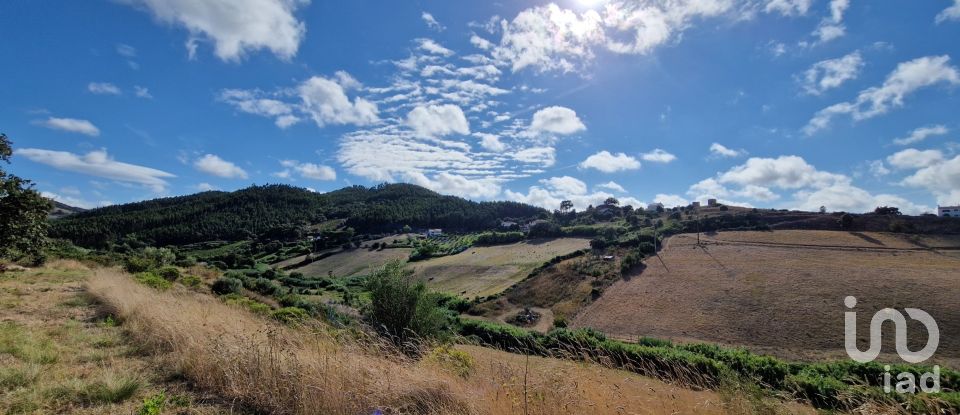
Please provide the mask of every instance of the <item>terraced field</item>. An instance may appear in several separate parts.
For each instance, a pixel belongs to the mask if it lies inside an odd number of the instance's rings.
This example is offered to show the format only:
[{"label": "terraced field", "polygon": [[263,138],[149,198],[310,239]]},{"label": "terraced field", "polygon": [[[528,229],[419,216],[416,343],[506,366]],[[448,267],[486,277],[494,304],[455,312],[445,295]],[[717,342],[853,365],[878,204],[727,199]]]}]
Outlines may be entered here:
[{"label": "terraced field", "polygon": [[[647,260],[648,267],[637,277],[615,283],[595,302],[580,313],[573,321],[575,327],[592,327],[625,339],[647,336],[686,341],[706,341],[747,347],[756,351],[793,359],[844,358],[843,339],[844,297],[851,295],[858,299],[859,327],[862,349],[866,348],[869,321],[874,312],[885,307],[924,309],[936,319],[941,333],[940,346],[933,359],[954,368],[960,363],[960,336],[950,334],[960,332],[960,259],[951,256],[959,245],[950,237],[916,237],[879,233],[856,233],[825,231],[776,231],[772,232],[723,232],[703,237],[704,244],[697,245],[696,235],[685,234],[672,237],[661,255]],[[909,324],[910,343],[914,351],[927,342],[922,326]],[[894,352],[891,335],[885,337],[883,352]],[[929,249],[922,245],[934,245],[949,249]]]}]

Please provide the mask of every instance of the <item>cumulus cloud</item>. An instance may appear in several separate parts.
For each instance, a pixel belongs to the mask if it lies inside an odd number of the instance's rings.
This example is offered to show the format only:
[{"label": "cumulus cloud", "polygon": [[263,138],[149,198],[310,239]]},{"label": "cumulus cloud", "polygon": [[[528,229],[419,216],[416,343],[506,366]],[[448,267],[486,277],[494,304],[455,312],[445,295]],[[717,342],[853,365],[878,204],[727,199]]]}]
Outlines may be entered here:
[{"label": "cumulus cloud", "polygon": [[829,17],[822,20],[820,24],[813,34],[818,37],[820,43],[828,42],[837,38],[842,37],[845,33],[845,27],[842,23],[844,13],[849,6],[849,0],[831,0],[830,5],[830,9],[831,13]]},{"label": "cumulus cloud", "polygon": [[352,103],[346,94],[343,85],[333,80],[318,76],[314,76],[304,82],[296,89],[301,101],[301,109],[308,114],[319,127],[329,124],[345,124],[368,125],[379,121],[377,105],[360,97],[355,97]]},{"label": "cumulus cloud", "polygon": [[500,42],[492,51],[496,59],[509,65],[514,72],[527,68],[532,68],[540,72],[551,71],[569,72],[578,70],[593,59],[597,48],[625,54],[646,54],[680,36],[696,19],[718,16],[732,10],[732,2],[725,0],[685,0],[666,2],[637,2],[616,0],[607,2],[601,11],[587,10],[579,13],[573,10],[562,8],[553,3],[523,10],[512,20],[499,20],[502,36]]},{"label": "cumulus cloud", "polygon": [[942,152],[938,150],[920,150],[910,148],[898,152],[888,157],[887,162],[892,166],[899,169],[917,169],[927,167],[942,162],[944,158]]},{"label": "cumulus cloud", "polygon": [[119,87],[111,83],[103,82],[90,82],[87,87],[88,91],[94,94],[107,95],[121,95],[122,93]]},{"label": "cumulus cloud", "polygon": [[661,149],[657,148],[649,152],[641,154],[641,159],[645,161],[651,162],[662,163],[669,163],[677,159],[676,156]]},{"label": "cumulus cloud", "polygon": [[65,171],[84,174],[126,183],[140,184],[149,188],[158,193],[163,192],[168,184],[165,179],[177,177],[170,173],[147,167],[115,161],[110,157],[105,149],[92,151],[84,155],[67,152],[28,148],[16,150],[15,153],[32,161]]},{"label": "cumulus cloud", "polygon": [[731,149],[719,143],[714,142],[710,145],[709,150],[712,157],[727,158],[739,157],[745,155],[747,152],[744,150],[737,150]]},{"label": "cumulus cloud", "polygon": [[787,189],[794,189],[806,187],[824,187],[837,183],[846,182],[850,180],[842,175],[821,171],[806,162],[801,156],[781,156],[777,158],[763,158],[755,157],[748,159],[746,163],[732,168],[718,176],[719,182],[743,185],[772,186]]},{"label": "cumulus cloud", "polygon": [[460,134],[465,135],[470,133],[469,124],[462,110],[459,106],[451,104],[446,104],[442,105],[417,106],[407,114],[406,125],[412,129],[419,135],[430,137],[440,137],[452,134]]},{"label": "cumulus cloud", "polygon": [[929,126],[919,127],[910,132],[908,136],[900,138],[894,139],[892,143],[899,145],[907,145],[919,142],[924,140],[928,137],[947,134],[950,131],[943,125],[931,125]]},{"label": "cumulus cloud", "polygon": [[854,101],[835,104],[823,109],[816,113],[803,130],[808,136],[828,127],[833,117],[840,115],[849,115],[856,121],[867,119],[886,113],[892,108],[903,106],[906,97],[919,89],[943,83],[951,85],[960,84],[960,74],[955,67],[948,64],[950,57],[945,55],[923,57],[900,63],[894,71],[889,74],[882,85],[862,90]]},{"label": "cumulus cloud", "polygon": [[775,12],[785,16],[804,15],[807,13],[811,6],[812,0],[768,0],[765,5],[765,10],[767,13],[771,13]]},{"label": "cumulus cloud", "polygon": [[838,87],[847,81],[856,79],[865,64],[859,51],[854,52],[839,58],[824,60],[816,63],[804,72],[802,82],[802,86],[805,92],[812,95],[819,95],[828,90]]},{"label": "cumulus cloud", "polygon": [[621,193],[626,193],[626,190],[619,184],[613,181],[609,181],[609,182],[596,185],[597,188],[600,188]]},{"label": "cumulus cloud", "polygon": [[955,204],[960,202],[960,155],[951,159],[938,162],[922,168],[904,179],[901,184],[914,187],[924,188],[930,191],[937,197],[938,203],[943,204]]},{"label": "cumulus cloud", "polygon": [[940,12],[935,19],[936,23],[939,24],[951,20],[956,21],[960,21],[960,0],[954,0],[954,4]]},{"label": "cumulus cloud", "polygon": [[247,179],[248,175],[246,171],[233,163],[225,160],[216,155],[211,154],[207,154],[196,160],[193,164],[196,169],[202,172],[219,177],[234,179]]},{"label": "cumulus cloud", "polygon": [[515,160],[527,163],[538,164],[544,167],[552,167],[555,163],[556,152],[554,147],[530,147],[513,152],[511,157]]},{"label": "cumulus cloud", "polygon": [[500,139],[497,135],[486,133],[474,133],[475,136],[481,138],[480,145],[485,149],[494,152],[501,152],[506,150],[506,145],[500,141]]},{"label": "cumulus cloud", "polygon": [[633,157],[622,153],[613,154],[608,151],[604,150],[587,157],[584,161],[579,164],[579,167],[584,169],[591,168],[598,170],[605,173],[612,173],[620,171],[640,169],[641,163]]},{"label": "cumulus cloud", "polygon": [[64,131],[82,134],[90,136],[100,136],[100,131],[94,124],[87,120],[81,119],[67,118],[49,117],[45,120],[38,120],[33,122],[36,124],[51,129]]},{"label": "cumulus cloud", "polygon": [[[573,204],[575,209],[580,210],[586,209],[590,205],[601,205],[608,197],[615,197],[611,193],[600,191],[589,193],[586,183],[576,178],[568,176],[560,176],[540,180],[539,185],[531,186],[526,193],[515,192],[510,190],[504,192],[507,199],[539,206],[548,209],[558,209],[562,200],[570,200]],[[618,197],[622,205],[642,206],[644,203],[632,197]]]},{"label": "cumulus cloud", "polygon": [[310,0],[121,0],[121,2],[149,12],[158,20],[164,23],[181,26],[189,31],[190,36],[186,44],[191,56],[195,54],[198,41],[212,41],[215,55],[222,60],[240,60],[247,52],[265,49],[269,50],[282,59],[289,59],[295,56],[306,31],[306,26],[293,15],[300,6],[308,4]]},{"label": "cumulus cloud", "polygon": [[282,160],[280,163],[284,170],[273,174],[282,178],[289,178],[292,172],[297,173],[300,177],[313,180],[330,181],[336,179],[336,172],[332,167],[324,165],[320,165],[312,163],[302,163],[295,160]]},{"label": "cumulus cloud", "polygon": [[486,39],[476,35],[472,35],[470,39],[471,44],[480,49],[486,51],[494,47],[493,43]]},{"label": "cumulus cloud", "polygon": [[688,200],[678,195],[672,194],[664,194],[660,193],[662,194],[657,194],[654,198],[654,202],[663,204],[664,207],[688,206],[690,203]]},{"label": "cumulus cloud", "polygon": [[439,44],[435,41],[431,39],[426,38],[417,39],[419,49],[434,55],[440,55],[446,57],[452,56],[455,53],[451,50],[446,48]]},{"label": "cumulus cloud", "polygon": [[859,213],[870,212],[879,206],[895,206],[905,213],[915,215],[930,211],[930,207],[915,204],[911,201],[895,195],[887,194],[879,194],[875,195],[863,189],[848,183],[838,183],[831,186],[825,187],[819,189],[798,191],[793,195],[795,200],[793,204],[794,209],[809,211],[817,211],[821,205],[832,211],[841,211]]},{"label": "cumulus cloud", "polygon": [[558,106],[553,106],[541,109],[534,113],[529,129],[531,132],[540,133],[549,133],[563,135],[567,135],[586,130],[586,127],[577,115],[575,111],[569,108]]},{"label": "cumulus cloud", "polygon": [[149,92],[148,88],[137,85],[138,86],[134,86],[134,93],[136,97],[141,98],[148,99],[152,99],[153,97],[151,93]]},{"label": "cumulus cloud", "polygon": [[438,31],[442,31],[446,29],[443,25],[439,23],[431,13],[425,11],[421,13],[421,18],[428,27],[429,28]]}]

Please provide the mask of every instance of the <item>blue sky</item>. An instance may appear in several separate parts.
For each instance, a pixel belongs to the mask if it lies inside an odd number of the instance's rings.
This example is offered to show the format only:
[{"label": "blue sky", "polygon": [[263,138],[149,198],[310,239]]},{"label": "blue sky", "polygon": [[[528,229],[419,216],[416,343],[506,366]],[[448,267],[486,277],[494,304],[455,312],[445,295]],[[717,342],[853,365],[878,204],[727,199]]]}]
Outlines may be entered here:
[{"label": "blue sky", "polygon": [[565,198],[582,208],[613,195],[633,206],[660,200],[669,206],[712,197],[743,206],[864,211],[891,204],[913,214],[929,211],[938,204],[960,203],[960,68],[960,1],[870,2],[855,0],[698,0],[642,1],[590,0],[491,2],[416,1],[190,0],[40,1],[8,1],[0,5],[0,53],[7,58],[0,72],[0,128],[15,141],[14,173],[34,180],[42,192],[63,202],[88,207],[215,189],[234,190],[255,183],[288,183],[320,191],[385,182],[408,182],[476,200],[508,199],[554,208]]}]

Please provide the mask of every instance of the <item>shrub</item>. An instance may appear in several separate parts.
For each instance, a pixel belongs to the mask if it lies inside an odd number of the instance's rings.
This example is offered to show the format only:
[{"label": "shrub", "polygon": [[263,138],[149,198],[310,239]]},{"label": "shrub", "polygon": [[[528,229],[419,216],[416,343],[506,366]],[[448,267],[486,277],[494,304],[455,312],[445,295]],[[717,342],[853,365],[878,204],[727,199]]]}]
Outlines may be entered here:
[{"label": "shrub", "polygon": [[243,285],[241,281],[238,279],[230,277],[221,277],[214,281],[211,287],[212,292],[219,295],[223,295],[240,292]]},{"label": "shrub", "polygon": [[237,306],[244,308],[255,314],[266,316],[270,315],[273,310],[269,305],[254,300],[235,293],[224,295],[223,299],[226,304]]},{"label": "shrub", "polygon": [[153,266],[152,262],[148,259],[143,257],[137,256],[129,256],[124,262],[124,267],[127,272],[132,273],[138,273],[147,271]]},{"label": "shrub", "polygon": [[167,266],[158,270],[157,274],[163,278],[169,281],[175,281],[181,277],[181,274],[179,269],[173,266]]},{"label": "shrub", "polygon": [[196,276],[190,275],[186,275],[179,278],[180,283],[186,286],[191,287],[199,287],[203,283],[202,279]]},{"label": "shrub", "polygon": [[283,323],[292,323],[301,322],[307,319],[309,315],[306,310],[296,307],[284,307],[271,312],[271,317]]},{"label": "shrub", "polygon": [[366,314],[373,324],[399,345],[412,335],[423,337],[441,337],[444,333],[447,316],[439,305],[439,296],[429,292],[423,282],[414,278],[411,271],[404,268],[402,262],[394,260],[386,264],[372,273],[367,279],[366,288],[370,292],[371,304]]},{"label": "shrub", "polygon": [[134,279],[143,284],[159,290],[164,290],[168,289],[172,286],[171,282],[163,278],[152,272],[147,271],[135,274]]},{"label": "shrub", "polygon": [[143,403],[136,413],[136,415],[161,415],[166,404],[166,398],[165,393],[161,392],[159,393],[144,399]]},{"label": "shrub", "polygon": [[428,356],[427,359],[436,363],[442,368],[458,376],[465,378],[469,376],[472,371],[475,364],[475,360],[470,354],[447,345],[435,348]]}]

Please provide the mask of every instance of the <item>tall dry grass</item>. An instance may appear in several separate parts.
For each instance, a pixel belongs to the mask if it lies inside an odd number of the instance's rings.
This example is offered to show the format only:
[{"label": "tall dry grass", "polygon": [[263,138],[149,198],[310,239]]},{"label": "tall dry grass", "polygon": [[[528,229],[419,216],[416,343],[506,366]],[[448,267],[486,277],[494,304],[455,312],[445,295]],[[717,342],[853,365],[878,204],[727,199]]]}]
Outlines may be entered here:
[{"label": "tall dry grass", "polygon": [[548,414],[581,413],[602,405],[603,393],[583,387],[576,371],[528,377],[526,365],[489,361],[469,376],[463,376],[438,365],[406,358],[375,339],[343,335],[319,323],[294,329],[259,317],[222,303],[213,297],[185,290],[160,292],[136,283],[128,276],[116,270],[98,269],[88,281],[87,290],[119,318],[134,341],[149,350],[166,356],[171,366],[202,388],[259,411],[280,414],[355,414],[386,413],[463,414]]}]

